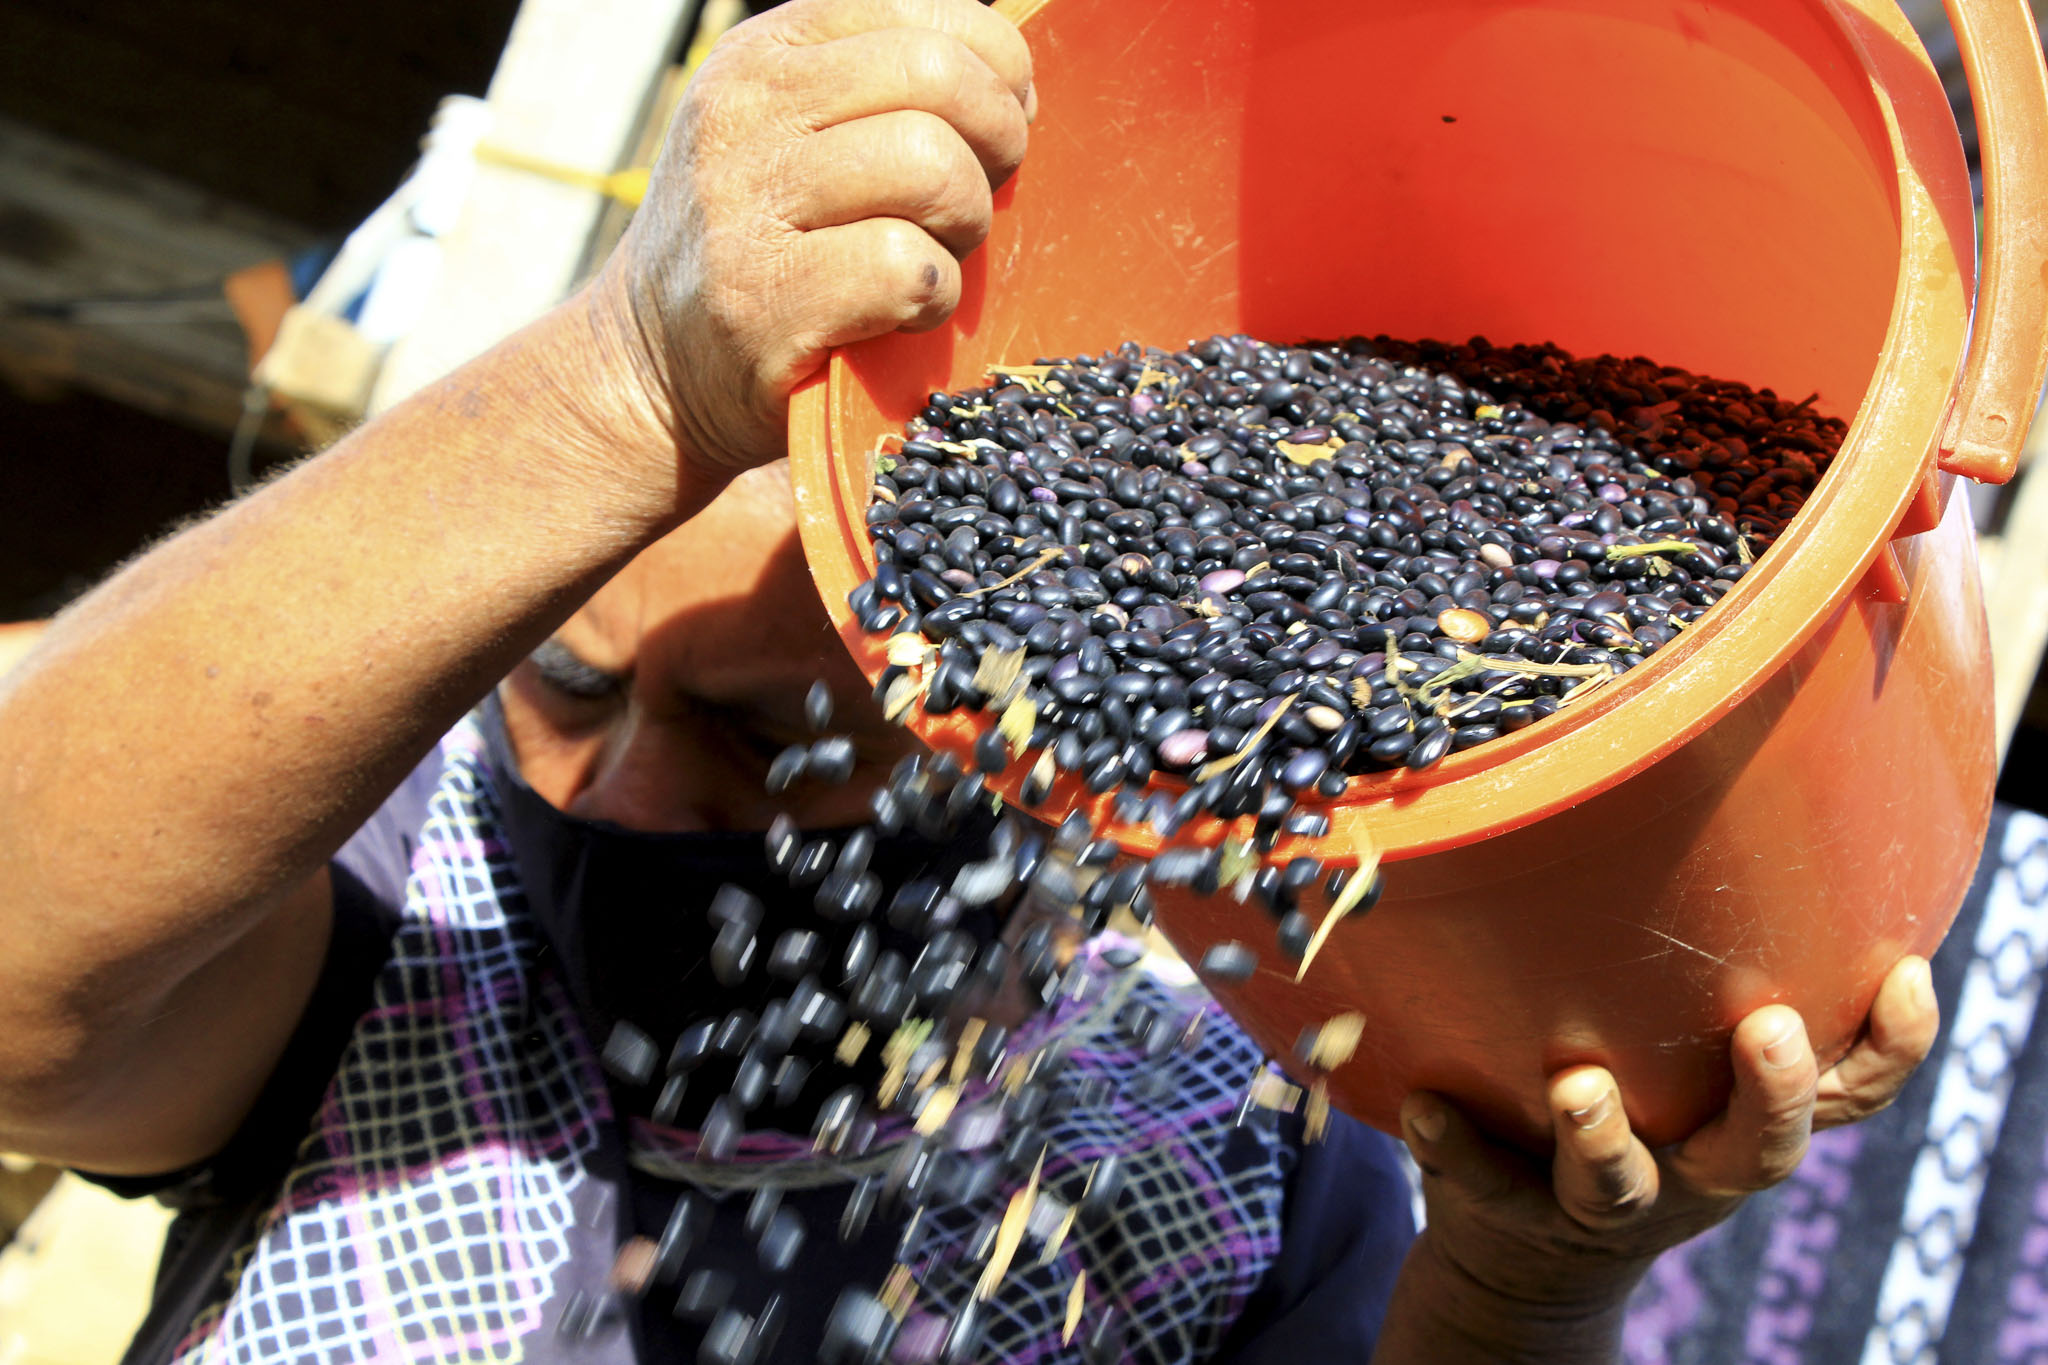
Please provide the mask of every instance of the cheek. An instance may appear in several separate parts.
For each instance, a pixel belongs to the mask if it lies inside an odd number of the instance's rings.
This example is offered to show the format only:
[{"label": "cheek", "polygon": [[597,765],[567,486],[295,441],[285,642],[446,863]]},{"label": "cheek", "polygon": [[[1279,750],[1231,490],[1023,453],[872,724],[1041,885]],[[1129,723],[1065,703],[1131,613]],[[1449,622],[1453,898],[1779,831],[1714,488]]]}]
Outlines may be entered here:
[{"label": "cheek", "polygon": [[534,791],[559,809],[567,809],[590,782],[601,763],[611,727],[600,723],[569,724],[566,718],[552,715],[550,703],[535,695],[538,685],[513,679],[499,689],[508,740],[523,778]]}]

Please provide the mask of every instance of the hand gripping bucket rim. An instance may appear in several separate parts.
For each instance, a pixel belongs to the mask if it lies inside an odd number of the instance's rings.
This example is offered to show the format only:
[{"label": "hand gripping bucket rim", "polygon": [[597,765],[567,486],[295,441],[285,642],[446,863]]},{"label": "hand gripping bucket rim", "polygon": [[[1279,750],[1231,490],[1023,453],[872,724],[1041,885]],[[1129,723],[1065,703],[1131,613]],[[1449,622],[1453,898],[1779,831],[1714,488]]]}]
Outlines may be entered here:
[{"label": "hand gripping bucket rim", "polygon": [[[1936,525],[1954,474],[1999,483],[2012,475],[2048,362],[2048,201],[2048,79],[2026,0],[1947,0],[1978,112],[1985,182],[1984,251],[1967,349],[1929,280],[1941,278],[1941,258],[1970,260],[1939,199],[1956,191],[1913,139],[1946,124],[1954,158],[1952,124],[1924,83],[1890,80],[1867,47],[1871,31],[1918,46],[1891,0],[1828,0],[1826,7],[1866,58],[1871,88],[1898,162],[1928,175],[1899,175],[1901,242],[1897,289],[1882,358],[1837,459],[1804,510],[1753,572],[1708,615],[1642,666],[1583,702],[1428,770],[1357,778],[1329,804],[1331,837],[1276,852],[1313,852],[1336,863],[1368,841],[1391,859],[1422,856],[1530,824],[1640,773],[1730,712],[1804,646],[1846,596],[1903,591],[1890,541]],[[871,678],[884,667],[881,646],[852,620],[845,595],[873,572],[864,519],[877,430],[851,428],[847,410],[865,378],[842,350],[791,398],[790,443],[803,543],[821,594],[842,639]],[[1107,798],[1088,795],[1075,775],[1063,775],[1042,809],[1085,809],[1129,850],[1149,854],[1159,845],[1149,828],[1116,824]],[[991,719],[925,715],[914,708],[907,722],[930,745],[965,755]],[[1059,0],[1004,0],[996,8],[1019,22],[1027,38]],[[1231,826],[1200,819],[1181,833],[1180,842],[1213,843]],[[1023,764],[990,785],[1014,799]],[[1939,433],[1924,443],[1898,438],[1914,431]]]}]

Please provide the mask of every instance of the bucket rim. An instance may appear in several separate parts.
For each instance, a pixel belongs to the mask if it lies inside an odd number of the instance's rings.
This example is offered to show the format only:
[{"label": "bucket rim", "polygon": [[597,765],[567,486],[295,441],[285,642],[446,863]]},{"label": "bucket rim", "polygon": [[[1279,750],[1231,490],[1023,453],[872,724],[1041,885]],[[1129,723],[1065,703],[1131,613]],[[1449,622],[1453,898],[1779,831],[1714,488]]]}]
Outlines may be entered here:
[{"label": "bucket rim", "polygon": [[[1768,555],[1701,619],[1640,666],[1579,704],[1418,774],[1399,772],[1354,778],[1342,797],[1301,803],[1330,814],[1331,832],[1321,840],[1284,836],[1270,856],[1280,860],[1309,852],[1337,865],[1366,847],[1390,861],[1427,855],[1531,824],[1628,780],[1686,745],[1755,695],[1854,600],[1919,498],[1945,505],[1954,478],[1935,473],[1936,445],[1963,368],[1976,246],[1948,231],[1959,187],[1967,209],[1968,181],[1952,115],[1924,49],[1894,0],[1815,0],[1858,59],[1896,171],[1899,244],[1893,303],[1878,363],[1831,468]],[[838,445],[835,418],[858,381],[846,352],[837,349],[792,395],[789,411],[790,454],[804,547],[836,631],[871,681],[886,667],[882,644],[854,622],[844,594],[875,569],[864,521],[874,451]],[[1149,856],[1163,843],[1148,826],[1117,822],[1110,797],[1087,794],[1078,775],[1061,775],[1042,807],[1050,813],[1079,808],[1127,851]],[[994,718],[928,716],[915,707],[905,721],[930,747],[968,757],[975,738]],[[1189,823],[1172,842],[1203,845],[1249,831],[1251,818],[1223,822],[1204,815]],[[999,0],[995,7],[1028,31],[1054,0]],[[1019,762],[989,786],[1012,801],[1028,764]],[[1913,59],[1904,65],[1881,59],[1873,43],[1893,43]]]}]

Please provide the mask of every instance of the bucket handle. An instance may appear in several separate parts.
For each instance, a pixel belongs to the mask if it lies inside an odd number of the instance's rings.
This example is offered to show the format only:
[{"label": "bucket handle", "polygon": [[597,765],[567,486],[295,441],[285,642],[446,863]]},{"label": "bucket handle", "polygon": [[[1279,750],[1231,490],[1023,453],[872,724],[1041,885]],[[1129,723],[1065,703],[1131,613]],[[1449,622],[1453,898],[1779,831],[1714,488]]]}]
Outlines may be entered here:
[{"label": "bucket handle", "polygon": [[1988,483],[2006,483],[2015,473],[2048,371],[2048,187],[2048,72],[2027,0],[1943,0],[1966,70],[1977,120],[1984,187],[1983,252],[1970,342],[1963,378],[1938,450],[1942,470]]}]

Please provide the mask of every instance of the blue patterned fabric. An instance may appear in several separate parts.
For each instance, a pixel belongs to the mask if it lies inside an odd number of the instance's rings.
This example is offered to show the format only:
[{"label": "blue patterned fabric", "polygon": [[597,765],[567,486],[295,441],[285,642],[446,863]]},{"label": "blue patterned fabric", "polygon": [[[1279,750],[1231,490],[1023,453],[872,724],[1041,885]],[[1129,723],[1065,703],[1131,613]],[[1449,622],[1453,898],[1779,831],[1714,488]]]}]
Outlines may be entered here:
[{"label": "blue patterned fabric", "polygon": [[[397,941],[280,1193],[175,1353],[182,1362],[640,1360],[645,1342],[631,1312],[593,1312],[659,1150],[616,1125],[590,1042],[549,967],[499,836],[480,731],[468,721],[441,744],[439,778],[413,846]],[[1045,1118],[1040,1205],[1010,1273],[982,1306],[988,1333],[978,1359],[1007,1362],[1079,1361],[1080,1341],[1062,1342],[1067,1304],[1077,1282],[1089,1315],[1114,1309],[1126,1326],[1128,1360],[1181,1363],[1213,1357],[1276,1257],[1295,1148],[1272,1120],[1233,1121],[1263,1058],[1195,984],[1107,966],[1096,946],[1086,951],[1065,998],[1011,1049],[1055,1044],[1065,1056]],[[931,1207],[902,1259],[918,1286],[892,1360],[931,1359],[981,1273],[976,1234],[1006,1207],[1015,1179]],[[694,1164],[671,1172],[733,1192],[764,1181],[847,1186],[909,1138],[899,1121],[865,1160],[835,1169],[800,1143],[763,1134],[752,1161]],[[941,1135],[951,1158],[974,1162],[999,1132],[1004,1091],[990,1086],[964,1100]],[[1121,1159],[1124,1184],[1113,1217],[1061,1225],[1105,1155]],[[1188,1045],[1150,1057],[1116,1022],[1135,1004],[1157,1012]],[[828,1300],[838,1285],[804,1284]]]},{"label": "blue patterned fabric", "polygon": [[1727,1224],[1664,1256],[1638,1291],[1626,1327],[1629,1365],[1996,1365],[2048,1362],[2048,1011],[2041,1010],[2044,967],[2048,969],[2048,821],[2030,812],[2000,809],[1967,901],[1933,965],[1944,1025],[1934,1052],[1893,1107],[1862,1124],[1817,1134],[1805,1163],[1785,1185],[1754,1198]]}]

